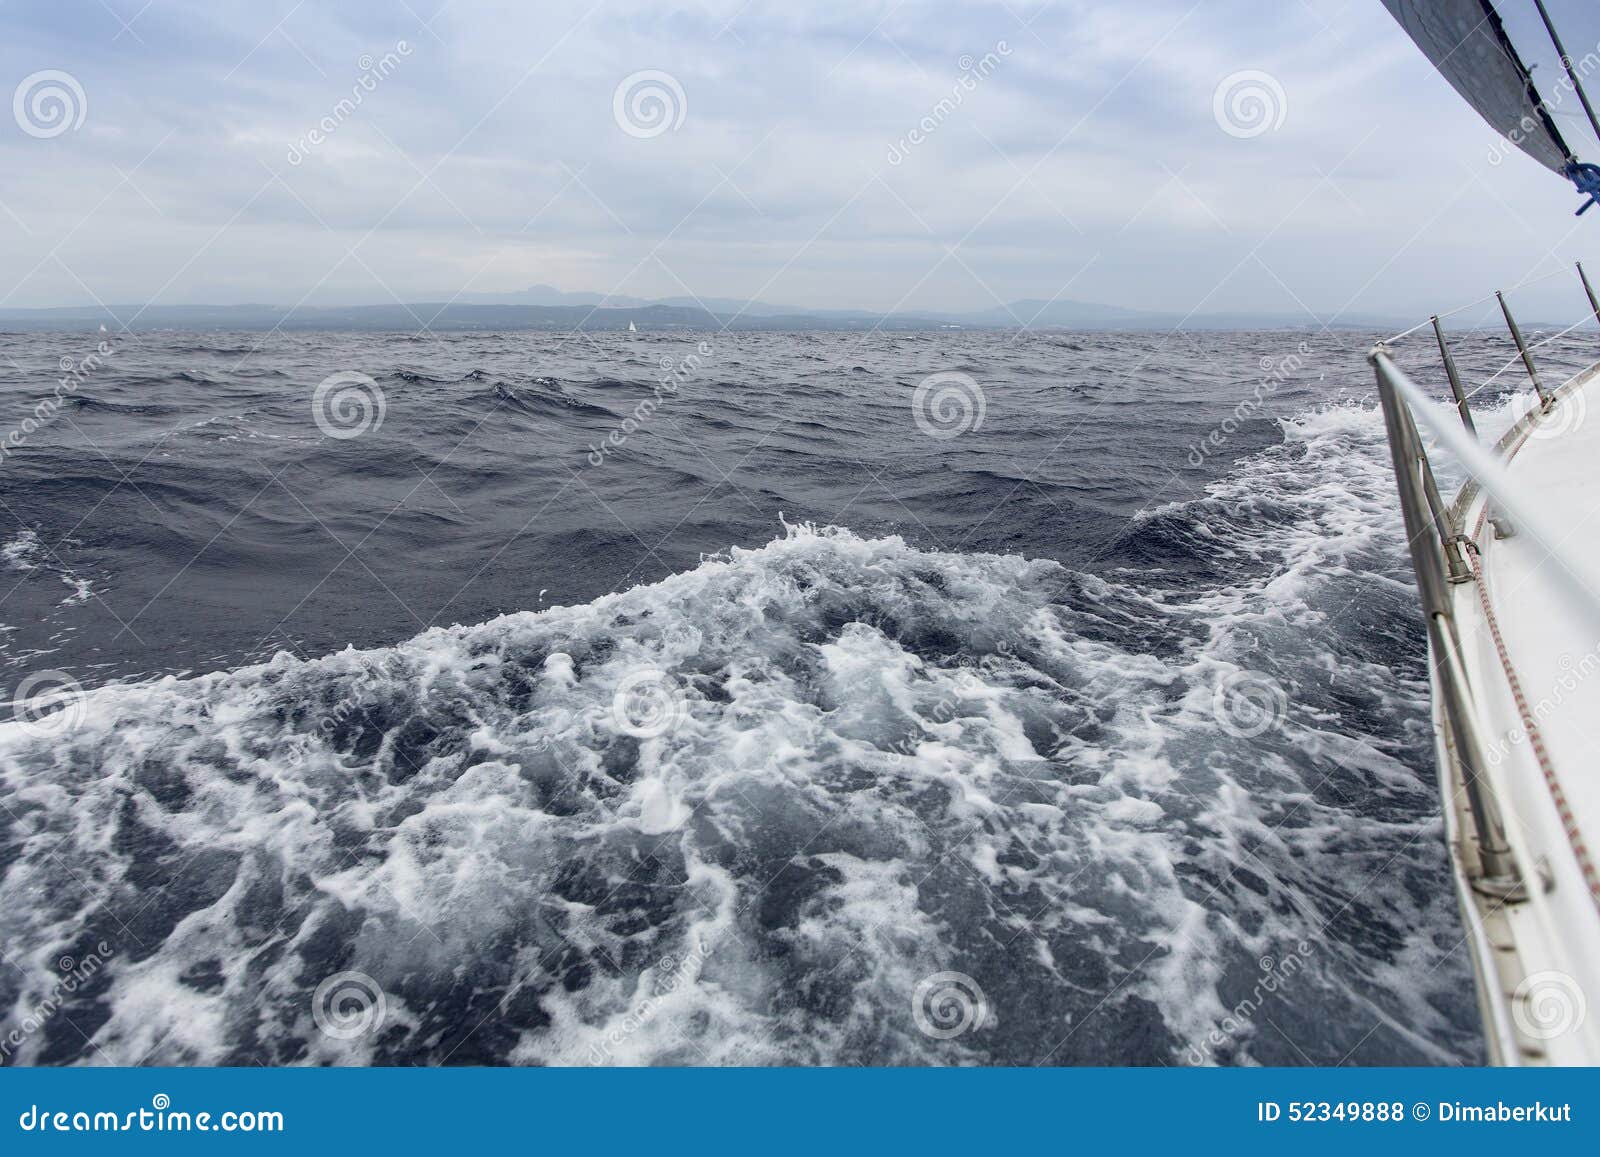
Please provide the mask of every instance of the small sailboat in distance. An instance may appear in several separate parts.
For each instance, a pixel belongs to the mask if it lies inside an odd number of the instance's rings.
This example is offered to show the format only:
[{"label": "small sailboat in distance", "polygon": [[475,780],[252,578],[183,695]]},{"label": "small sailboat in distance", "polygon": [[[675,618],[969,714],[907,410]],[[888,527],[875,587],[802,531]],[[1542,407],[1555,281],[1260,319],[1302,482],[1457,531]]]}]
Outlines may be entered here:
[{"label": "small sailboat in distance", "polygon": [[[1438,315],[1371,350],[1412,563],[1428,631],[1434,730],[1447,842],[1477,987],[1488,1057],[1494,1064],[1600,1065],[1600,668],[1600,492],[1592,472],[1600,454],[1600,361],[1553,388],[1539,374],[1536,354],[1551,338],[1529,345],[1503,294],[1495,293],[1512,343],[1531,384],[1535,403],[1493,446],[1479,440],[1466,388]],[[1514,146],[1576,185],[1584,212],[1600,200],[1600,169],[1572,147],[1600,157],[1600,123],[1582,82],[1600,67],[1600,6],[1589,0],[1563,0],[1556,20],[1543,0],[1383,0],[1387,8],[1458,93]],[[1425,371],[1451,390],[1455,412],[1434,402],[1396,362],[1400,345],[1419,334],[1428,347]],[[1466,472],[1466,484],[1446,507],[1419,426]],[[1583,312],[1600,322],[1600,305],[1579,263],[1577,280],[1588,297]],[[1580,61],[1568,55],[1567,42],[1590,48]]]}]

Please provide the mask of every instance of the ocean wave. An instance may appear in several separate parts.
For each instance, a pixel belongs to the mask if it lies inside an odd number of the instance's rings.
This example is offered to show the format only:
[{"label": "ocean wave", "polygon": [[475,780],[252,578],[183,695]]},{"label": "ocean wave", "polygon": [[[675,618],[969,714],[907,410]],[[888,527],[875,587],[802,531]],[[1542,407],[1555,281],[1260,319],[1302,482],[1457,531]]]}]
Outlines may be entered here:
[{"label": "ocean wave", "polygon": [[[7,465],[37,536],[0,547],[12,583],[0,656],[17,679],[55,665],[96,687],[0,727],[0,1028],[5,1063],[1326,1064],[1475,1063],[1482,1053],[1438,818],[1425,659],[1382,429],[1358,350],[1305,367],[1240,422],[1240,372],[1294,347],[1285,335],[1073,335],[1057,337],[725,336],[715,361],[598,468],[583,461],[595,418],[628,413],[657,363],[688,347],[477,335],[427,340],[401,388],[390,335],[279,336],[259,357],[285,380],[268,388],[183,384],[154,337],[92,388],[119,401],[180,403],[182,420],[97,419],[91,447],[65,422],[41,431]],[[918,375],[981,363],[988,415],[957,444],[926,438],[909,408]],[[359,439],[328,438],[309,411],[313,385],[335,366],[361,367],[386,387],[386,415]],[[1463,338],[1462,372],[1492,373],[1510,354]],[[1509,390],[1476,411],[1487,437],[1508,423],[1519,399]],[[96,578],[88,601],[66,607],[53,567]],[[15,356],[46,367],[60,350],[17,343]],[[470,624],[394,640],[448,614]],[[768,542],[784,509],[811,520]],[[159,382],[171,393],[123,395],[128,382]]]},{"label": "ocean wave", "polygon": [[537,382],[524,388],[503,382],[496,382],[486,396],[529,414],[556,414],[567,413],[609,419],[616,416],[605,407],[589,403],[566,392],[557,384],[544,384]]},{"label": "ocean wave", "polygon": [[[41,741],[19,722],[0,727],[4,859],[0,920],[8,943],[30,946],[0,997],[16,1010],[42,998],[57,960],[109,948],[114,957],[16,1057],[28,1063],[102,1058],[121,1063],[859,1063],[1173,1061],[1204,1024],[1225,1016],[1233,972],[1323,918],[1317,904],[1237,861],[1237,842],[1334,898],[1385,855],[1420,865],[1431,855],[1412,845],[1431,820],[1377,820],[1340,808],[1283,761],[1218,729],[1211,707],[1215,669],[1231,665],[1204,617],[1166,606],[1179,653],[1168,662],[1118,644],[1118,622],[1149,617],[1148,598],[1044,561],[918,551],[899,540],[800,527],[759,550],[731,550],[682,575],[593,602],[427,633],[397,647],[90,692],[72,731]],[[1404,888],[1400,870],[1363,883],[1371,929],[1348,943],[1316,927],[1326,953],[1398,970],[1439,915]],[[984,986],[990,1018],[956,1043],[919,1032],[909,999],[922,978],[954,968]],[[383,992],[384,1023],[353,1039],[319,1030],[313,1014],[319,984],[354,971]],[[1338,752],[1366,793],[1393,800],[1425,798],[1431,785],[1377,747],[1346,739]],[[1270,832],[1250,775],[1271,779],[1278,799],[1307,795],[1306,823]],[[1307,988],[1306,1001],[1345,1012],[1382,998]],[[1406,1017],[1443,1033],[1442,1019],[1419,998]],[[1283,745],[1325,733],[1309,719]],[[1417,1040],[1417,1059],[1444,1059],[1439,1046]]]},{"label": "ocean wave", "polygon": [[96,410],[122,414],[155,415],[169,415],[183,413],[183,408],[176,405],[148,402],[139,403],[117,402],[85,394],[70,395],[64,401],[67,406],[80,410]]}]

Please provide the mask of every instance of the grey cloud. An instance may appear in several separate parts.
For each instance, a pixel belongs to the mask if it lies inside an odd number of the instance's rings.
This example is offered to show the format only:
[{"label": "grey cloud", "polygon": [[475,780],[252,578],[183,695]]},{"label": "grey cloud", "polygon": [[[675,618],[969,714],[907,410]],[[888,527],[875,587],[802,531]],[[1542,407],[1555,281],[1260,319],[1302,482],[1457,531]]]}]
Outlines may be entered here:
[{"label": "grey cloud", "polygon": [[[1287,310],[1418,313],[1520,278],[1564,254],[1574,199],[1529,161],[1488,162],[1495,139],[1428,68],[1378,4],[1121,3],[519,4],[156,4],[109,0],[129,29],[96,1],[0,9],[0,89],[46,67],[70,71],[89,96],[83,129],[41,141],[0,120],[0,305],[142,301],[384,301],[454,290],[501,291],[537,283],[646,296],[762,297],[826,307],[984,309],[1001,300],[1066,296],[1162,310]],[[623,77],[646,68],[671,73],[688,99],[682,128],[640,140],[613,121],[612,94]],[[1246,140],[1226,134],[1213,119],[1213,93],[1221,78],[1251,68],[1271,74],[1288,104],[1282,126]],[[951,108],[964,56],[979,60],[1003,41],[1008,54]],[[364,57],[379,59],[405,41],[406,56],[351,108]],[[1565,290],[1529,290],[1527,308],[1557,318],[1574,310]],[[935,126],[893,162],[890,154],[927,117]],[[320,144],[298,146],[325,117],[336,123]]]}]

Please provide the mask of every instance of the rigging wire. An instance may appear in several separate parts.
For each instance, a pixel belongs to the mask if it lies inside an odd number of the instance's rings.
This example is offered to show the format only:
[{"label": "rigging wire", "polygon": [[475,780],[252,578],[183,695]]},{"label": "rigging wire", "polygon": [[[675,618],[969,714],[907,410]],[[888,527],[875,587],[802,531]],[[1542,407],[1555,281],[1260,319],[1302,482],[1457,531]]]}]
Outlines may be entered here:
[{"label": "rigging wire", "polygon": [[[1510,290],[1505,292],[1514,292],[1543,282],[1569,272],[1563,267],[1536,276],[1527,278],[1511,286]],[[1442,320],[1486,304],[1495,300],[1497,293],[1491,293],[1476,300],[1435,315]],[[1432,317],[1383,341],[1381,344],[1391,345],[1431,325]]]},{"label": "rigging wire", "polygon": [[[1492,384],[1514,366],[1522,364],[1522,355],[1518,352],[1499,369],[1464,395],[1466,400],[1470,400]],[[1594,319],[1586,316],[1567,328],[1534,343],[1529,348],[1530,353],[1565,337],[1581,327],[1589,324]]]}]

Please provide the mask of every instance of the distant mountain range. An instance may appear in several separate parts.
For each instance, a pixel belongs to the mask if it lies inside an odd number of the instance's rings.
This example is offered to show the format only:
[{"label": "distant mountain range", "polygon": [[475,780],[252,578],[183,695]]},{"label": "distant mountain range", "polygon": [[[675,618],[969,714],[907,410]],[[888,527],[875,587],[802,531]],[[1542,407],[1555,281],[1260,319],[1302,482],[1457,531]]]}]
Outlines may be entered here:
[{"label": "distant mountain range", "polygon": [[[618,295],[567,292],[543,285],[512,293],[439,294],[405,305],[276,306],[272,305],[169,305],[0,309],[0,329],[15,331],[107,329],[252,330],[274,329],[399,331],[436,330],[627,330],[631,324],[640,331],[687,330],[882,330],[996,329],[1164,331],[1179,327],[1198,330],[1265,329],[1320,330],[1303,315],[1252,313],[1173,314],[1066,300],[1024,300],[976,312],[952,313],[922,311],[885,314],[862,310],[813,309],[733,299],[680,297],[649,300]],[[1376,315],[1342,318],[1341,329],[1380,330],[1407,323]]]}]

